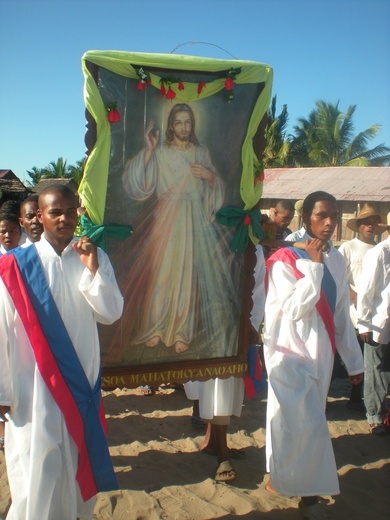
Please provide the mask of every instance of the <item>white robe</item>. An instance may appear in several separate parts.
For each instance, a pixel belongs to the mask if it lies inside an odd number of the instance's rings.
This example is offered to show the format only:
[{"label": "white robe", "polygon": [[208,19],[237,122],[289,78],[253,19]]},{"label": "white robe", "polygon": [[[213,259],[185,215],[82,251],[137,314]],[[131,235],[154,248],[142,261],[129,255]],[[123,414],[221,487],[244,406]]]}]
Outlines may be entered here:
[{"label": "white robe", "polygon": [[[224,186],[213,166],[207,149],[202,146],[191,145],[188,150],[180,150],[162,143],[152,154],[146,170],[144,166],[144,150],[127,164],[123,178],[123,185],[130,197],[138,202],[157,197],[157,203],[154,208],[151,228],[144,226],[140,244],[136,243],[141,255],[139,261],[134,263],[128,276],[131,283],[140,279],[147,268],[150,274],[140,288],[142,297],[133,285],[125,290],[126,304],[130,312],[139,315],[139,328],[134,336],[132,331],[124,330],[124,334],[130,337],[135,344],[141,344],[157,335],[167,347],[180,340],[189,345],[198,333],[200,309],[207,309],[208,319],[204,321],[209,329],[208,337],[222,338],[221,323],[227,314],[211,319],[218,311],[218,307],[212,308],[213,301],[228,285],[226,281],[219,288],[216,273],[207,266],[208,261],[216,262],[220,271],[218,251],[216,247],[218,241],[213,222],[217,210],[222,206],[224,195]],[[190,166],[196,162],[213,173],[213,188],[208,181],[195,178],[191,172]],[[142,301],[143,309],[136,308]],[[201,290],[201,284],[205,285],[206,289]],[[214,331],[216,323],[220,329]],[[228,293],[222,292],[221,299]]]},{"label": "white robe", "polygon": [[[296,263],[297,269],[305,275],[297,281],[290,266],[277,260],[270,270],[265,312],[264,352],[268,377],[268,391],[266,445],[267,466],[274,489],[282,494],[291,496],[333,495],[339,493],[337,471],[325,414],[326,400],[331,378],[334,357],[328,333],[315,306],[319,298],[324,265],[300,258]],[[349,315],[349,288],[347,283],[345,261],[341,254],[332,247],[330,252],[324,255],[324,261],[336,282],[337,294],[334,320],[336,336],[336,346],[351,376],[364,371],[363,359]]]},{"label": "white robe", "polygon": [[[204,419],[210,420],[218,416],[240,416],[244,397],[244,383],[243,378],[237,378],[232,376],[226,379],[217,378],[206,381],[190,381],[184,384],[184,386],[187,398],[193,400],[199,400],[199,404],[200,416]],[[250,317],[251,325],[258,331],[264,315],[265,295],[264,285],[265,269],[263,250],[261,246],[257,246],[256,251],[256,264],[254,272],[255,285],[252,294],[253,306]]]},{"label": "white robe", "polygon": [[[8,476],[12,499],[12,503],[7,520],[69,520],[92,517],[95,498],[83,503],[75,478],[78,456],[76,445],[69,435],[61,412],[54,401],[38,370],[30,342],[8,292],[0,279],[0,385],[0,403],[11,407],[5,434],[5,445]],[[94,386],[100,370],[100,354],[97,322],[109,324],[118,319],[122,313],[123,301],[109,259],[103,251],[99,250],[99,268],[94,278],[81,262],[79,256],[70,243],[59,257],[43,236],[40,241],[29,247],[36,247],[47,277],[52,294],[90,384]]]}]

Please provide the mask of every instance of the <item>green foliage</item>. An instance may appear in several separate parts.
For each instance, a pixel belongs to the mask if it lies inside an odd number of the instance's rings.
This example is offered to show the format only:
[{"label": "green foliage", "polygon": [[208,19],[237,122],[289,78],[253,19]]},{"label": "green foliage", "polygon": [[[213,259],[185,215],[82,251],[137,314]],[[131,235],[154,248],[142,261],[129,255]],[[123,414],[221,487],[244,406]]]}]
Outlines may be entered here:
[{"label": "green foliage", "polygon": [[31,170],[26,170],[31,180],[26,182],[31,186],[35,186],[40,180],[47,179],[60,178],[73,179],[76,183],[78,187],[82,179],[85,160],[80,160],[76,162],[76,165],[67,165],[67,161],[60,157],[56,161],[52,161],[45,168],[38,168],[34,166]]},{"label": "green foliage", "polygon": [[[383,143],[369,150],[368,143],[380,132],[380,125],[376,124],[355,135],[353,118],[356,110],[356,105],[350,105],[344,114],[339,109],[339,102],[334,104],[320,100],[315,103],[316,107],[310,112],[307,118],[298,118],[298,123],[294,128],[294,135],[288,135],[286,130],[289,117],[286,103],[284,104],[279,115],[276,115],[276,109],[277,95],[272,98],[268,114],[268,119],[265,131],[266,143],[262,161],[265,168],[292,167],[351,166],[390,166],[390,150]],[[26,172],[31,180],[26,182],[32,187],[42,179],[57,178],[73,179],[79,187],[83,174],[85,159],[77,161],[75,165],[67,165],[67,161],[60,157],[56,161],[52,161],[44,168],[34,167]]]},{"label": "green foliage", "polygon": [[277,96],[275,95],[272,99],[270,108],[267,115],[267,123],[265,131],[265,139],[266,143],[263,155],[263,163],[265,168],[275,168],[285,166],[289,153],[290,143],[289,139],[286,135],[286,128],[288,120],[288,116],[287,105],[283,105],[281,113],[276,117],[276,106]]},{"label": "green foliage", "polygon": [[380,132],[380,125],[374,125],[354,136],[354,126],[353,117],[356,110],[356,105],[350,105],[344,114],[339,109],[339,102],[333,104],[321,100],[316,102],[316,108],[310,112],[308,118],[298,118],[298,125],[294,126],[295,135],[291,136],[290,151],[288,162],[291,166],[302,167],[345,166],[381,166],[390,164],[390,149],[382,144],[372,149],[368,149],[368,143]]}]

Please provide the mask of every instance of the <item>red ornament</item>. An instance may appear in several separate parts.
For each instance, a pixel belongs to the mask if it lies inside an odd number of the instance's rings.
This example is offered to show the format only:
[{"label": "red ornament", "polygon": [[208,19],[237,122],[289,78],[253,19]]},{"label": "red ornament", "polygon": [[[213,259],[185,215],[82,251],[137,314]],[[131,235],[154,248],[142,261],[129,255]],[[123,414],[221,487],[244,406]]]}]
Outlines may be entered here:
[{"label": "red ornament", "polygon": [[246,214],[244,218],[243,222],[245,226],[248,226],[252,224],[252,222],[251,218],[249,214]]},{"label": "red ornament", "polygon": [[121,119],[119,112],[115,109],[112,109],[108,111],[107,118],[108,122],[111,124],[119,122]]},{"label": "red ornament", "polygon": [[165,96],[166,94],[166,89],[164,83],[161,83],[160,91],[161,95]]},{"label": "red ornament", "polygon": [[176,93],[170,88],[172,87],[169,87],[167,92],[166,95],[167,99],[170,99],[171,100],[175,98],[176,97]]},{"label": "red ornament", "polygon": [[200,95],[203,89],[206,85],[207,84],[203,81],[202,81],[198,83],[197,91],[198,95]]},{"label": "red ornament", "polygon": [[254,185],[256,186],[258,182],[260,182],[264,181],[265,175],[264,176],[264,171],[262,171],[254,180]]},{"label": "red ornament", "polygon": [[178,81],[178,90],[181,91],[185,89],[183,88],[185,88],[183,83],[181,82],[183,81]]},{"label": "red ornament", "polygon": [[137,89],[140,90],[140,91],[145,90],[146,86],[146,82],[144,81],[139,81],[137,84]]},{"label": "red ornament", "polygon": [[229,91],[233,89],[235,84],[232,78],[231,77],[227,77],[225,81],[225,88],[228,92]]}]

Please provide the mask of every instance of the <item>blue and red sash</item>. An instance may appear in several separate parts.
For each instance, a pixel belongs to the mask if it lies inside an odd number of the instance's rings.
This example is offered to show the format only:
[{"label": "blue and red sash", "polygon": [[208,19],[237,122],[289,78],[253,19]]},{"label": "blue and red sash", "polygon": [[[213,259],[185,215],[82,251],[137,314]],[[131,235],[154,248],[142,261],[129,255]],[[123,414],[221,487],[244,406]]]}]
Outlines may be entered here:
[{"label": "blue and red sash", "polygon": [[[316,305],[317,310],[322,319],[329,336],[333,352],[334,354],[336,350],[335,329],[333,316],[335,311],[337,291],[336,284],[327,266],[324,264],[324,273],[321,285],[321,289],[320,298]],[[300,258],[305,258],[310,260],[310,257],[306,251],[291,247],[284,247],[277,250],[267,261],[267,274],[276,261],[281,261],[287,264],[292,268],[294,275],[298,280],[305,276],[296,268],[296,260]]]},{"label": "blue and red sash", "polygon": [[40,258],[34,245],[27,248],[18,248],[3,257],[0,263],[0,275],[12,299],[23,324],[32,347],[38,368],[45,383],[63,415],[70,435],[78,448],[79,456],[76,479],[79,485],[83,501],[87,500],[99,492],[118,489],[118,485],[112,464],[105,435],[104,414],[101,401],[100,374],[93,389],[91,387],[52,296]]},{"label": "blue and red sash", "polygon": [[264,374],[261,361],[259,354],[258,349],[256,345],[250,345],[248,351],[248,371],[244,378],[245,395],[247,398],[251,398],[255,396],[262,390],[266,388],[267,384]]}]

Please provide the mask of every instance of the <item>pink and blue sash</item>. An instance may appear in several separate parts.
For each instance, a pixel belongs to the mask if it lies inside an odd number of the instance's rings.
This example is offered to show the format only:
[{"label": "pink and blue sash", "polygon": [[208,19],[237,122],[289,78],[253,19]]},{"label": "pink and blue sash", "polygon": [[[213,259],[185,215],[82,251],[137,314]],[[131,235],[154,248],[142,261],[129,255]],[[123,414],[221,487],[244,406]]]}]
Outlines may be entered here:
[{"label": "pink and blue sash", "polygon": [[93,389],[90,385],[58,310],[50,290],[44,270],[36,249],[34,245],[27,248],[18,248],[3,257],[0,263],[0,275],[12,299],[23,324],[33,349],[37,365],[43,379],[64,417],[68,431],[77,446],[79,454],[78,467],[76,477],[84,502],[101,491],[115,490],[119,488],[112,464],[105,435],[104,414],[101,399],[101,382],[100,374]]},{"label": "pink and blue sash", "polygon": [[[333,352],[334,354],[336,350],[335,329],[333,316],[335,311],[337,291],[336,284],[327,266],[324,264],[324,273],[321,285],[321,289],[320,298],[316,305],[317,310],[322,319],[329,336]],[[284,247],[277,250],[267,261],[267,273],[276,261],[281,261],[287,264],[292,268],[294,275],[298,280],[305,276],[296,268],[296,260],[302,258],[311,259],[306,251],[291,247]]]}]

